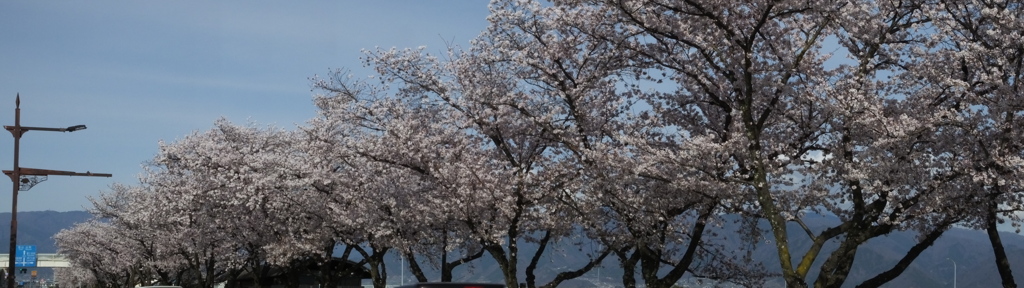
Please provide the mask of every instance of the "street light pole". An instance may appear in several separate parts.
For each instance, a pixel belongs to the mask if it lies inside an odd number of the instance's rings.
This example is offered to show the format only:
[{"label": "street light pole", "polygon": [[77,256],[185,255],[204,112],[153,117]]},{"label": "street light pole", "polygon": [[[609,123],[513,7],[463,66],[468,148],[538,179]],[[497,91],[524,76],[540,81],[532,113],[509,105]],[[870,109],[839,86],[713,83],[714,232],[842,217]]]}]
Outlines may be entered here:
[{"label": "street light pole", "polygon": [[25,168],[19,167],[20,143],[20,138],[26,132],[31,130],[42,131],[65,132],[72,132],[86,129],[86,125],[77,125],[64,128],[29,127],[21,126],[20,121],[20,94],[16,95],[15,126],[4,126],[5,129],[11,132],[14,139],[13,169],[8,171],[2,171],[12,179],[12,198],[11,225],[8,269],[7,278],[7,288],[15,288],[16,273],[15,275],[17,240],[17,212],[18,194],[20,190],[27,190],[43,180],[22,179],[23,176],[43,176],[50,175],[83,176],[111,177],[111,174],[85,172],[87,173],[80,173],[65,171]]},{"label": "street light pole", "polygon": [[13,151],[14,149],[13,163],[13,167],[11,176],[13,188],[12,200],[11,221],[9,248],[9,261],[7,277],[7,288],[14,288],[16,274],[15,265],[15,257],[17,242],[17,212],[18,194],[20,186],[19,161],[20,141],[21,135],[25,132],[21,130],[20,121],[20,93],[16,97],[15,122],[14,130],[10,130],[14,138]]},{"label": "street light pole", "polygon": [[954,284],[953,282],[954,286],[952,287],[956,288],[957,286],[957,265],[955,261],[950,258],[948,258],[946,259],[950,261],[953,263],[954,267]]}]

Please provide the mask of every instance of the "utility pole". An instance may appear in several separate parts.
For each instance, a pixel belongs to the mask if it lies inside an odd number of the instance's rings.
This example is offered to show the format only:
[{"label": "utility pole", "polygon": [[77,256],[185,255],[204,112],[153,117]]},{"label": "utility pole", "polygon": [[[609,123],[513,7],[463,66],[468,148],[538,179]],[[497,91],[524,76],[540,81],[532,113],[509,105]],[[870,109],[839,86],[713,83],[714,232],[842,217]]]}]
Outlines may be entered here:
[{"label": "utility pole", "polygon": [[16,264],[17,234],[17,203],[19,191],[27,191],[40,182],[45,181],[48,175],[81,176],[112,177],[112,174],[85,172],[87,173],[81,173],[66,171],[26,168],[19,167],[20,142],[21,136],[28,131],[34,131],[71,132],[87,129],[85,125],[77,125],[64,128],[29,127],[21,126],[20,117],[20,94],[16,95],[15,126],[4,126],[4,128],[10,132],[14,138],[14,146],[13,170],[5,170],[2,172],[11,178],[13,184],[12,199],[9,257],[7,276],[7,288],[15,288],[16,276],[15,270]]}]

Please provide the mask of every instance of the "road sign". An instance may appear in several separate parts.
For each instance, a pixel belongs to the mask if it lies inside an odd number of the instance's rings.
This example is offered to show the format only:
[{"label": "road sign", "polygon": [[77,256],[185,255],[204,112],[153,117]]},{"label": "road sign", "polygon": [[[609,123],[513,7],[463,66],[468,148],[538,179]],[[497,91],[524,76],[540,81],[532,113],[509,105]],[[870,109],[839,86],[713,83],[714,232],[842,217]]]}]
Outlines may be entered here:
[{"label": "road sign", "polygon": [[37,253],[36,246],[32,245],[17,245],[16,250],[15,257],[15,267],[36,267],[37,263]]}]

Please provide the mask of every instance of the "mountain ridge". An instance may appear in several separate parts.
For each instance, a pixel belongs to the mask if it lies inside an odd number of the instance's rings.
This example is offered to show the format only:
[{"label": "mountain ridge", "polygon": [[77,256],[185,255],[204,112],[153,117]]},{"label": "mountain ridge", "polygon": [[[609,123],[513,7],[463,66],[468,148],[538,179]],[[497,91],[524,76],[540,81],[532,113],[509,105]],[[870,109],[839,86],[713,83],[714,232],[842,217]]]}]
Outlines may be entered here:
[{"label": "mountain ridge", "polygon": [[[19,211],[17,215],[18,217],[18,245],[35,245],[38,253],[57,253],[56,243],[53,236],[63,229],[69,228],[78,223],[84,222],[92,218],[92,215],[84,211],[72,211],[60,212],[59,211]],[[9,243],[1,239],[10,239],[10,234],[11,212],[0,213],[0,240],[4,243]],[[2,255],[7,253],[3,250]]]},{"label": "mountain ridge", "polygon": [[[903,274],[884,287],[953,287],[953,271],[955,265],[957,270],[957,287],[1001,287],[999,275],[995,267],[992,248],[984,231],[955,228],[948,231],[918,257]],[[896,231],[885,236],[871,239],[858,251],[855,262],[844,287],[852,287],[891,267],[916,243],[916,233],[909,231]],[[61,230],[91,219],[92,215],[84,211],[27,211],[18,213],[19,224],[18,245],[36,245],[38,253],[57,253],[53,236]],[[621,269],[610,256],[603,265],[580,278],[564,283],[559,287],[621,287]],[[501,282],[501,273],[494,261],[484,257],[467,266],[456,269],[457,281],[470,281]],[[1011,262],[1016,281],[1024,281],[1024,242],[1024,236],[1002,231],[1003,243]],[[581,266],[586,257],[574,249],[546,252],[549,257],[541,263],[551,268],[542,270],[551,274]],[[762,263],[771,272],[778,272],[777,258],[773,245],[762,243],[754,248],[755,261]],[[396,285],[404,275],[407,283],[412,281],[412,274],[406,269],[404,274],[397,256],[388,261],[388,272]],[[795,225],[791,230],[791,250],[796,251],[805,251],[809,241]],[[812,229],[818,230],[837,221],[826,216],[808,218]],[[521,255],[531,255],[537,246],[530,244],[520,244]],[[782,287],[781,278],[767,280],[766,287]],[[827,257],[836,246],[832,243],[824,248],[819,258]],[[0,226],[10,223],[10,213],[0,213]],[[0,239],[10,239],[9,229],[0,227]],[[822,259],[818,259],[808,278],[814,279]],[[554,275],[538,275],[542,279],[550,279]],[[724,245],[741,245],[738,241]],[[428,272],[428,277],[436,273]],[[690,277],[687,282],[695,280]]]}]

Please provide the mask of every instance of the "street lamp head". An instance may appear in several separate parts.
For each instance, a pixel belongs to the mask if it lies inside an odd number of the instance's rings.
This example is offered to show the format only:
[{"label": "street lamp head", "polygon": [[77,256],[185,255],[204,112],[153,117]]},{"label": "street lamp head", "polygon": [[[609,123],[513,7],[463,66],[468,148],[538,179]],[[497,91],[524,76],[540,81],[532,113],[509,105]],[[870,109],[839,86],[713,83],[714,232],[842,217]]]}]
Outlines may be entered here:
[{"label": "street lamp head", "polygon": [[68,127],[64,130],[67,132],[72,132],[80,130],[83,130],[87,128],[86,125],[75,125],[73,126]]}]

